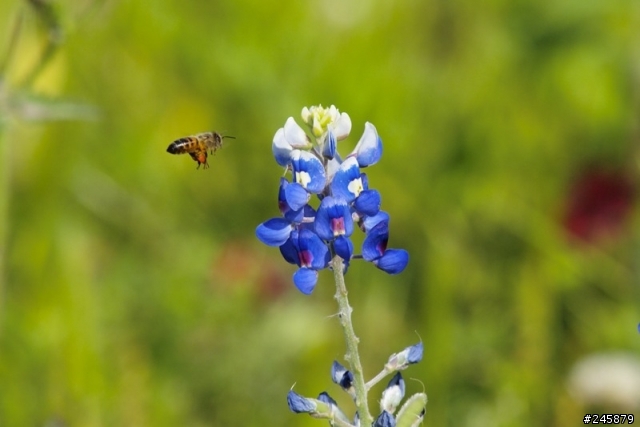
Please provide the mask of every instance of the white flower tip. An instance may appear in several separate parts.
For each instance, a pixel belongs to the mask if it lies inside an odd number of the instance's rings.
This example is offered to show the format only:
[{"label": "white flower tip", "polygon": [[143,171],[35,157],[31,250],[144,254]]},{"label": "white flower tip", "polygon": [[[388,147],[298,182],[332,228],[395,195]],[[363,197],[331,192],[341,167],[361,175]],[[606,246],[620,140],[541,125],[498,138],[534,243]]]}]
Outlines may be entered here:
[{"label": "white flower tip", "polygon": [[304,107],[302,110],[301,115],[302,119],[305,123],[309,123],[309,119],[311,115],[311,113],[308,107]]},{"label": "white flower tip", "polygon": [[346,113],[341,113],[337,119],[334,124],[334,131],[337,142],[344,139],[347,138],[350,133],[352,124],[349,115]]}]

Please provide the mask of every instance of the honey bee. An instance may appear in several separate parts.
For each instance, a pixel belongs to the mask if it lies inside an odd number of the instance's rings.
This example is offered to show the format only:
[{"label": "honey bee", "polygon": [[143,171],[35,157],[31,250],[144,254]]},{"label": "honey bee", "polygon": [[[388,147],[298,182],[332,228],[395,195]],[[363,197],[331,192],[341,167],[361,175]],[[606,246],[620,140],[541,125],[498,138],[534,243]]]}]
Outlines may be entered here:
[{"label": "honey bee", "polygon": [[224,136],[216,132],[205,132],[181,138],[174,141],[168,146],[167,151],[172,154],[181,154],[188,153],[194,161],[198,162],[198,170],[201,164],[205,170],[209,165],[207,161],[208,153],[214,154],[222,146],[224,138],[236,139],[232,136]]}]

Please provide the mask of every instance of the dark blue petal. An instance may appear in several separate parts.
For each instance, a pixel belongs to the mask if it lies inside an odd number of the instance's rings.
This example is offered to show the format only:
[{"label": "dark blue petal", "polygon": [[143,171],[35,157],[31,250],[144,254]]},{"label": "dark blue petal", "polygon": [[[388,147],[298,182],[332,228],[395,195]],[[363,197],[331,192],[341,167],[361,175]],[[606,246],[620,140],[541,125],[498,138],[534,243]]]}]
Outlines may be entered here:
[{"label": "dark blue petal", "polygon": [[295,285],[302,293],[306,295],[310,295],[314,289],[317,282],[318,273],[314,270],[307,268],[300,268],[295,272],[293,276],[293,280]]},{"label": "dark blue petal", "polygon": [[331,196],[327,196],[322,201],[318,209],[315,221],[315,230],[322,239],[329,241],[340,235],[350,236],[353,232],[353,220],[347,203],[341,199],[337,199]]},{"label": "dark blue petal", "polygon": [[337,384],[340,384],[344,375],[348,372],[347,368],[342,365],[338,361],[334,360],[331,367],[331,377],[333,382]]},{"label": "dark blue petal", "polygon": [[368,178],[367,174],[365,173],[361,173],[361,178],[363,186],[364,191],[365,190],[369,189]]},{"label": "dark blue petal", "polygon": [[338,362],[334,360],[331,369],[331,377],[333,382],[341,386],[344,390],[348,390],[352,388],[354,379],[353,374],[342,365]]},{"label": "dark blue petal", "polygon": [[[283,257],[288,263],[293,264],[299,264],[299,260],[298,253],[297,249],[290,237],[284,244],[279,247],[279,249]],[[294,230],[292,234],[297,232]]]},{"label": "dark blue petal", "polygon": [[389,382],[386,388],[387,389],[392,388],[397,386],[399,389],[401,395],[404,396],[405,392],[405,383],[403,378],[400,372],[397,372],[392,378]]},{"label": "dark blue petal", "polygon": [[376,419],[374,422],[373,427],[395,427],[396,425],[396,421],[394,416],[388,412],[387,411],[383,411]]},{"label": "dark blue petal", "polygon": [[366,167],[376,163],[380,158],[382,154],[382,141],[378,136],[377,131],[374,125],[368,122],[365,125],[365,130],[360,140],[354,149],[352,154],[356,154],[357,161],[360,167]]},{"label": "dark blue petal", "polygon": [[374,227],[370,229],[363,243],[362,250],[362,256],[367,261],[374,261],[381,257],[385,253],[388,240],[388,222],[382,221]]},{"label": "dark blue petal", "polygon": [[295,413],[308,413],[315,412],[316,408],[316,404],[312,401],[296,393],[292,390],[290,390],[287,396],[287,402],[290,410]]},{"label": "dark blue petal", "polygon": [[304,208],[304,216],[305,220],[312,222],[313,222],[316,216],[316,211],[310,205],[306,205]]},{"label": "dark blue petal", "polygon": [[318,399],[318,400],[323,402],[337,407],[337,402],[332,398],[330,396],[327,392],[323,392],[319,394]]},{"label": "dark blue petal", "polygon": [[326,183],[326,176],[324,167],[321,161],[314,155],[307,151],[294,150],[291,156],[294,180],[296,182],[304,187],[308,191],[315,194],[319,193],[323,191]]},{"label": "dark blue petal", "polygon": [[292,210],[297,211],[301,210],[307,203],[310,199],[310,195],[305,188],[301,185],[297,183],[293,183],[284,187],[284,194],[286,202]]},{"label": "dark blue petal", "polygon": [[334,244],[335,253],[339,256],[344,260],[350,260],[353,253],[353,244],[349,238],[344,236],[340,236],[335,239]]},{"label": "dark blue petal", "polygon": [[373,216],[369,216],[364,219],[362,225],[363,230],[368,233],[371,229],[381,222],[388,222],[390,218],[387,212],[383,211],[379,211],[378,213]]},{"label": "dark blue petal", "polygon": [[260,241],[269,246],[279,246],[284,244],[291,234],[292,226],[285,218],[273,218],[259,225],[256,229],[256,236]]},{"label": "dark blue petal", "polygon": [[336,151],[336,146],[337,144],[335,134],[330,128],[325,138],[324,144],[322,148],[322,156],[328,159],[333,159],[335,155]]},{"label": "dark blue petal", "polygon": [[379,212],[381,204],[381,200],[380,193],[376,190],[363,190],[360,194],[355,200],[354,206],[356,211],[360,214],[371,216],[375,215]]},{"label": "dark blue petal", "polygon": [[317,270],[325,268],[328,264],[327,257],[329,253],[327,245],[323,242],[317,234],[311,230],[307,229],[301,229],[298,238],[297,246],[300,259],[300,266]]},{"label": "dark blue petal", "polygon": [[333,177],[331,184],[331,192],[334,197],[345,200],[348,203],[352,202],[360,193],[363,189],[360,173],[357,161],[354,157],[348,157],[340,166]]},{"label": "dark blue petal", "polygon": [[279,209],[282,214],[289,222],[298,224],[303,221],[304,215],[304,210],[300,208],[296,210],[292,209],[286,198],[286,190],[290,185],[288,181],[284,178],[280,178],[280,185],[278,195],[278,203]]},{"label": "dark blue petal", "polygon": [[374,261],[374,264],[380,269],[390,274],[396,274],[400,273],[404,270],[407,265],[409,260],[409,256],[407,251],[402,249],[387,249],[381,257]]},{"label": "dark blue petal", "polygon": [[278,193],[278,206],[280,211],[283,215],[291,209],[286,200],[285,195],[285,189],[289,184],[288,180],[284,178],[280,178],[280,183]]}]

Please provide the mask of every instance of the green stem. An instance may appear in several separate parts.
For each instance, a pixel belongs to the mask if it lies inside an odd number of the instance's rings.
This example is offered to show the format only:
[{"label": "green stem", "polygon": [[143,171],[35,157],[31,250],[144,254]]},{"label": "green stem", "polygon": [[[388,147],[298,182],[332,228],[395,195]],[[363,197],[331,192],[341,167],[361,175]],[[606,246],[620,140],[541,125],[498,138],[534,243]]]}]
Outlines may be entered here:
[{"label": "green stem", "polygon": [[[0,336],[2,333],[2,329],[5,313],[4,314],[5,296],[5,286],[6,275],[5,271],[7,251],[6,249],[9,223],[8,218],[9,193],[10,189],[9,182],[9,148],[7,140],[3,138],[4,134],[4,123],[0,122]],[[3,89],[0,86],[0,91]],[[0,97],[3,95],[0,92]]]},{"label": "green stem", "polygon": [[347,291],[344,279],[343,266],[343,261],[340,257],[336,255],[331,262],[336,286],[336,292],[335,297],[339,306],[339,317],[345,336],[347,348],[347,353],[345,357],[350,365],[350,370],[354,377],[354,385],[356,397],[355,402],[360,419],[361,426],[369,426],[374,422],[368,408],[367,391],[365,384],[363,371],[358,352],[358,344],[359,340],[355,334],[351,318],[352,308],[349,304]]},{"label": "green stem", "polygon": [[366,383],[366,387],[367,391],[369,390],[379,382],[382,380],[391,373],[394,372],[389,370],[385,368],[372,379]]}]

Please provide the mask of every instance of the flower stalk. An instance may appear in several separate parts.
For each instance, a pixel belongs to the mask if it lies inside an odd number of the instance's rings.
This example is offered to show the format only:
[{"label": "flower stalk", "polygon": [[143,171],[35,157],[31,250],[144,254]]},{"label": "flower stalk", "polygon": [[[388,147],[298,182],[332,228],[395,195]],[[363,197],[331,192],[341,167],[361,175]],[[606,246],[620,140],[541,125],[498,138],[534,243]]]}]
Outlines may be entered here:
[{"label": "flower stalk", "polygon": [[355,402],[361,421],[363,425],[370,425],[373,421],[368,408],[367,393],[362,366],[359,355],[358,348],[359,340],[354,331],[351,315],[353,310],[348,301],[348,293],[343,275],[344,265],[343,261],[339,256],[335,256],[332,262],[332,266],[336,288],[335,300],[338,302],[340,323],[343,329],[347,348],[347,353],[345,357],[349,363],[352,372],[354,376],[354,385],[356,397]]}]

